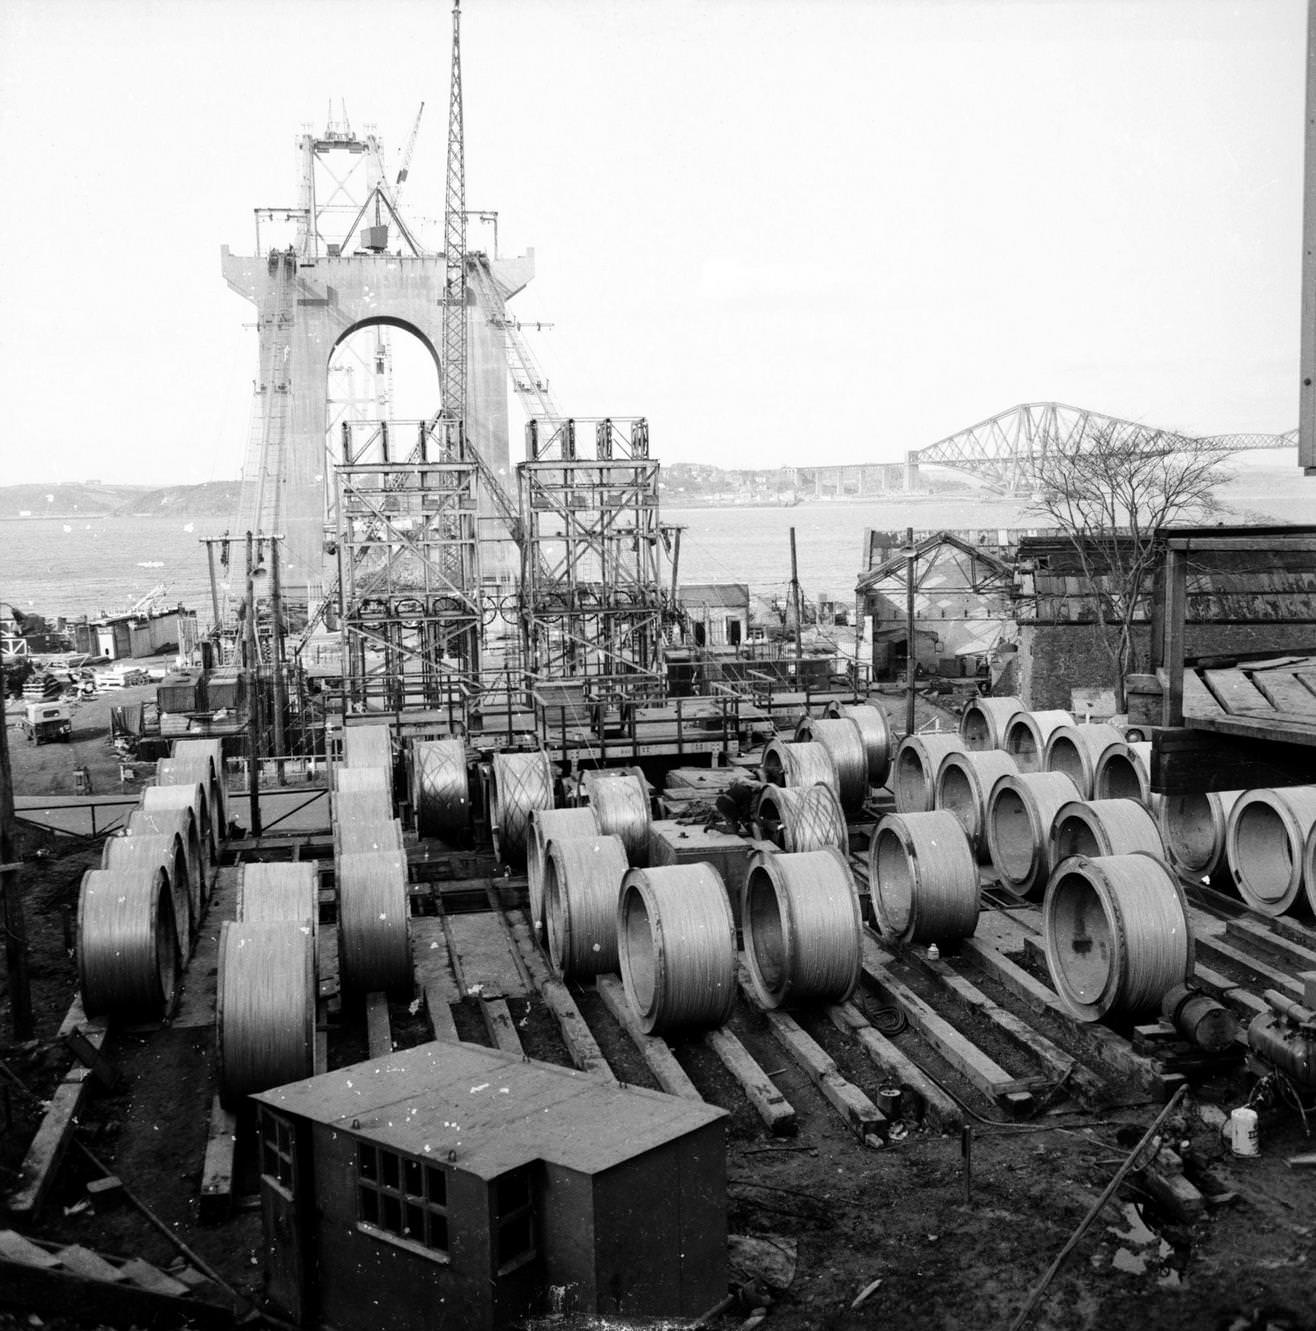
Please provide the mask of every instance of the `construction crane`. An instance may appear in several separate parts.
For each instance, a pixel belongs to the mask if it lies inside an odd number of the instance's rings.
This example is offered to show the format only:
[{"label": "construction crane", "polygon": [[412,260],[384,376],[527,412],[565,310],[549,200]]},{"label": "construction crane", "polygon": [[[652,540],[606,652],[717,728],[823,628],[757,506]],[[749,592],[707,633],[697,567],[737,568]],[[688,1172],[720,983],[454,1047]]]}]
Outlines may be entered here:
[{"label": "construction crane", "polygon": [[464,142],[460,48],[460,0],[454,0],[452,50],[444,225],[445,280],[442,351],[442,416],[458,422],[458,439],[465,435],[467,349],[466,344],[466,236]]},{"label": "construction crane", "polygon": [[396,175],[393,191],[393,202],[396,209],[401,198],[403,187],[407,180],[409,172],[409,167],[414,151],[425,106],[424,100],[422,101],[401,157],[399,168]]}]

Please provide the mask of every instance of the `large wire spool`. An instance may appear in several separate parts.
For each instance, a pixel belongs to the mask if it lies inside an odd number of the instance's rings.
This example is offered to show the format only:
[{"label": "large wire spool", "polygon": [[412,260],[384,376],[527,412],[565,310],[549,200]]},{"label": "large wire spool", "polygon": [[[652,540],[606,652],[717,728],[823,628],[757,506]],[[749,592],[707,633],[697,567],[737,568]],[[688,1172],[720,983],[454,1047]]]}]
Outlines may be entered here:
[{"label": "large wire spool", "polygon": [[1046,743],[1052,733],[1060,727],[1074,724],[1074,718],[1070,712],[1062,710],[1020,711],[1005,726],[1003,748],[1015,758],[1020,771],[1026,773],[1043,771]]},{"label": "large wire spool", "polygon": [[348,767],[339,765],[333,769],[333,788],[335,792],[373,791],[379,794],[391,804],[391,776],[387,769],[378,766],[366,767]]},{"label": "large wire spool", "polygon": [[943,757],[936,773],[933,794],[933,807],[953,814],[963,827],[977,860],[989,859],[986,834],[985,815],[987,800],[993,785],[1000,776],[1018,771],[1014,758],[1000,749],[979,749],[975,750],[952,750]]},{"label": "large wire spool", "polygon": [[378,990],[400,992],[410,990],[413,976],[409,937],[409,910],[407,864],[405,855],[398,849],[378,849],[339,855],[336,862],[340,975],[345,989],[360,994]]},{"label": "large wire spool", "polygon": [[180,956],[187,957],[198,926],[201,907],[199,889],[191,877],[183,840],[178,831],[153,835],[115,836],[107,837],[102,856],[102,868],[114,871],[148,871],[159,867],[165,872],[171,907],[171,919]]},{"label": "large wire spool", "polygon": [[212,835],[216,841],[221,840],[227,835],[227,817],[225,793],[211,762],[206,756],[187,758],[163,758],[156,761],[156,785],[161,786],[200,784],[205,789],[212,830]]},{"label": "large wire spool", "polygon": [[316,989],[313,934],[304,926],[292,920],[224,921],[220,937],[216,1024],[219,1094],[225,1105],[237,1105],[248,1095],[309,1077],[314,1074]]},{"label": "large wire spool", "polygon": [[210,775],[209,790],[212,806],[221,810],[218,832],[221,838],[227,835],[227,792],[222,739],[199,739],[178,739],[173,742],[171,755],[174,759],[184,762],[204,762],[209,765]]},{"label": "large wire spool", "polygon": [[617,919],[619,958],[623,983],[630,1003],[647,1035],[684,1027],[720,1027],[729,1017],[735,1001],[735,925],[724,882],[712,865],[703,863],[630,869],[623,880]]},{"label": "large wire spool", "polygon": [[1316,785],[1247,790],[1234,802],[1225,830],[1229,868],[1240,896],[1252,908],[1268,916],[1278,916],[1299,907],[1311,910],[1312,886],[1300,897],[1307,860],[1306,847],[1316,820]]},{"label": "large wire spool", "polygon": [[1050,872],[1050,833],[1056,814],[1062,806],[1076,798],[1077,788],[1070,777],[1060,772],[1022,772],[998,777],[988,797],[985,818],[990,859],[1003,887],[1018,897],[1035,899],[1041,896]]},{"label": "large wire spool", "polygon": [[961,716],[959,732],[966,748],[971,751],[999,750],[1004,748],[1007,727],[1014,717],[1026,710],[1021,699],[1015,696],[998,697],[980,696],[969,702]]},{"label": "large wire spool", "polygon": [[1158,820],[1166,853],[1172,865],[1185,874],[1201,878],[1214,877],[1227,866],[1226,849],[1226,828],[1230,812],[1244,791],[1234,790],[1187,795],[1168,795],[1163,797],[1158,810]]},{"label": "large wire spool", "polygon": [[411,794],[418,834],[424,838],[458,842],[465,836],[471,820],[471,807],[466,745],[462,738],[415,742],[411,749]]},{"label": "large wire spool", "polygon": [[199,926],[202,912],[209,895],[209,875],[195,811],[190,805],[170,808],[135,809],[129,816],[124,829],[124,836],[178,836],[182,841],[187,862],[187,871],[190,890],[192,894],[194,925]]},{"label": "large wire spool", "polygon": [[868,770],[868,785],[876,787],[884,786],[889,773],[893,749],[890,726],[886,713],[879,707],[868,704],[846,704],[833,699],[826,707],[824,715],[828,718],[845,718],[853,721],[859,730],[865,750]]},{"label": "large wire spool", "polygon": [[749,973],[755,994],[771,1010],[792,1002],[816,1001],[845,1002],[858,983],[861,969],[861,914],[854,878],[843,854],[832,847],[808,852],[781,854],[759,850],[751,858],[741,896],[741,915]]},{"label": "large wire spool", "polygon": [[817,743],[827,750],[836,773],[838,798],[846,814],[857,814],[862,808],[869,792],[868,777],[868,754],[858,725],[849,718],[816,718],[806,717],[797,724],[796,741]]},{"label": "large wire spool", "polygon": [[629,867],[623,839],[615,835],[600,834],[570,837],[554,836],[547,844],[543,875],[543,910],[550,959],[556,971],[566,979],[613,973],[618,969],[617,913],[622,881]]},{"label": "large wire spool", "polygon": [[948,810],[885,815],[877,824],[869,849],[869,881],[873,909],[883,934],[910,944],[953,943],[974,934],[979,914],[979,871],[970,841],[959,818]]},{"label": "large wire spool", "polygon": [[346,726],[342,732],[341,750],[342,754],[341,766],[351,768],[382,768],[387,774],[389,796],[392,800],[393,767],[394,763],[391,732],[387,724],[373,723],[371,724]]},{"label": "large wire spool", "polygon": [[160,785],[144,787],[141,794],[140,809],[145,812],[160,812],[182,808],[191,810],[203,854],[213,862],[218,856],[218,836],[211,817],[211,804],[205,787],[197,781],[183,785]]},{"label": "large wire spool", "polygon": [[537,809],[532,811],[530,832],[527,844],[527,879],[529,904],[532,926],[537,930],[544,920],[544,878],[546,850],[549,842],[558,838],[597,837],[600,831],[596,811],[590,805],[563,809]]},{"label": "large wire spool", "polygon": [[1158,1013],[1165,991],[1184,982],[1193,970],[1194,951],[1185,898],[1175,875],[1159,857],[1137,853],[1104,857],[1074,856],[1058,865],[1047,886],[1042,913],[1046,959],[1056,993],[1070,1014],[1087,1023],[1112,1018],[1135,1021]]},{"label": "large wire spool", "polygon": [[1121,733],[1113,727],[1105,724],[1086,724],[1057,727],[1048,737],[1044,751],[1043,766],[1046,771],[1060,771],[1070,776],[1083,799],[1092,799],[1096,770],[1100,761],[1114,752],[1124,753],[1127,747]]},{"label": "large wire spool", "polygon": [[400,849],[402,844],[401,823],[393,817],[391,800],[386,793],[378,789],[337,791],[331,795],[331,811],[336,855],[380,849]]},{"label": "large wire spool", "polygon": [[761,768],[763,777],[766,782],[787,788],[806,788],[818,783],[826,784],[840,801],[838,776],[830,752],[819,743],[811,741],[789,741],[776,736],[765,748]]},{"label": "large wire spool", "polygon": [[760,788],[755,800],[754,823],[756,837],[773,843],[788,853],[800,853],[833,847],[844,852],[848,849],[848,828],[839,802],[829,786],[821,783],[801,788],[780,787],[769,783]]},{"label": "large wire spool", "polygon": [[89,870],[82,876],[78,912],[78,969],[83,1008],[89,1016],[159,1017],[172,1002],[179,965],[179,955],[170,893],[164,869],[158,867]]},{"label": "large wire spool", "polygon": [[247,923],[290,921],[308,928],[314,935],[318,930],[319,906],[319,884],[318,867],[315,861],[245,863],[239,867],[237,891],[237,919]]},{"label": "large wire spool", "polygon": [[1150,780],[1152,746],[1150,742],[1125,743],[1123,749],[1112,746],[1099,756],[1094,770],[1093,799],[1132,799],[1150,807],[1152,800]]},{"label": "large wire spool", "polygon": [[1143,852],[1164,858],[1163,842],[1154,818],[1140,802],[1129,799],[1071,800],[1060,807],[1055,816],[1051,830],[1051,863],[1055,865],[1075,854],[1097,857]]},{"label": "large wire spool", "polygon": [[601,834],[619,837],[625,847],[629,863],[634,866],[648,865],[650,854],[651,811],[647,784],[642,775],[632,771],[620,776],[599,772],[587,785],[589,801],[595,813]]},{"label": "large wire spool", "polygon": [[938,770],[947,755],[954,752],[966,752],[962,739],[955,733],[937,733],[923,734],[911,733],[902,738],[896,751],[891,784],[896,810],[903,813],[930,811],[934,806],[935,783]]},{"label": "large wire spool", "polygon": [[529,839],[531,814],[536,810],[553,808],[555,803],[553,771],[547,753],[541,750],[525,752],[501,752],[494,755],[491,768],[492,784],[491,798],[493,825],[497,829],[500,854],[508,864],[519,864],[525,860]]}]

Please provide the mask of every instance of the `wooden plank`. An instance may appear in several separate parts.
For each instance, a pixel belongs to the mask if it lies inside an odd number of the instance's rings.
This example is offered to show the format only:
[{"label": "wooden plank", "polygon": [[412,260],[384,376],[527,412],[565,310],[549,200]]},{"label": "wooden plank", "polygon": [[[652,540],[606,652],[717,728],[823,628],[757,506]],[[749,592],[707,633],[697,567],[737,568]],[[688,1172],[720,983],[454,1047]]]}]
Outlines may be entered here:
[{"label": "wooden plank", "polygon": [[500,920],[490,911],[465,914],[444,914],[442,919],[450,944],[450,955],[459,987],[463,995],[482,991],[505,997],[529,997],[532,988]]},{"label": "wooden plank", "polygon": [[865,1016],[851,1003],[828,1005],[826,1011],[829,1019],[839,1030],[853,1035],[868,1058],[883,1075],[902,1088],[912,1091],[922,1102],[925,1116],[934,1127],[942,1131],[957,1131],[964,1121],[964,1111],[947,1093],[915,1064],[889,1039],[870,1024]]},{"label": "wooden plank", "polygon": [[663,1090],[672,1095],[695,1101],[702,1101],[702,1097],[663,1039],[646,1034],[629,1003],[622,982],[614,975],[596,977],[595,990],[609,1011],[630,1037],[650,1068]]},{"label": "wooden plank", "polygon": [[1195,965],[1193,978],[1199,987],[1206,993],[1233,1008],[1242,1016],[1249,1019],[1269,1010],[1265,1002],[1243,986],[1198,960]]},{"label": "wooden plank", "polygon": [[490,1040],[499,1050],[519,1057],[524,1057],[524,1050],[506,1002],[502,997],[490,997],[482,992],[479,996],[479,1008]]},{"label": "wooden plank", "polygon": [[203,1223],[217,1223],[227,1219],[231,1213],[233,1205],[237,1130],[236,1114],[225,1108],[216,1095],[212,1100],[199,1197],[199,1216]]},{"label": "wooden plank", "polygon": [[414,974],[422,991],[431,1028],[436,1038],[456,1041],[460,1039],[450,1005],[461,1001],[461,995],[449,961],[448,942],[442,919],[434,916],[414,916],[409,923]]},{"label": "wooden plank", "polygon": [[791,1135],[797,1131],[796,1112],[735,1035],[725,1027],[705,1032],[704,1041],[738,1082],[763,1122],[775,1135]]},{"label": "wooden plank", "polygon": [[1291,670],[1275,669],[1271,670],[1254,670],[1251,677],[1254,684],[1276,710],[1306,716],[1316,721],[1316,696]]},{"label": "wooden plank", "polygon": [[1214,937],[1198,934],[1195,941],[1196,954],[1208,960],[1231,964],[1248,972],[1266,987],[1277,989],[1300,1002],[1303,998],[1303,986],[1297,980],[1234,946],[1222,937]]},{"label": "wooden plank", "polygon": [[393,1045],[388,1008],[387,995],[381,991],[372,991],[366,994],[365,1003],[368,1055],[372,1059],[382,1057],[393,1051]]},{"label": "wooden plank", "polygon": [[1244,671],[1237,669],[1213,669],[1202,671],[1204,681],[1224,710],[1231,713],[1256,710],[1273,711],[1273,707]]},{"label": "wooden plank", "polygon": [[1238,918],[1226,922],[1225,933],[1283,960],[1287,964],[1301,970],[1316,969],[1316,951],[1293,939],[1275,932],[1252,919]]},{"label": "wooden plank", "polygon": [[[1310,779],[1310,758],[1300,748],[1279,749],[1248,734],[1248,727],[1258,723],[1239,717],[1227,717],[1222,713],[1217,718],[1191,718],[1191,728],[1159,730],[1153,734],[1151,781],[1155,791],[1173,794],[1191,794],[1214,790],[1241,790],[1274,785],[1299,784]],[[1310,738],[1290,734],[1289,743],[1316,743],[1316,727],[1312,727]],[[1228,730],[1230,738],[1221,737]]]},{"label": "wooden plank", "polygon": [[104,1090],[112,1094],[122,1089],[123,1079],[119,1072],[101,1052],[98,1043],[92,1043],[81,1027],[76,1027],[64,1035],[63,1041],[70,1051],[92,1074]]},{"label": "wooden plank", "polygon": [[[222,923],[237,919],[237,866],[227,866],[217,869],[208,905],[204,910],[194,949],[183,975],[171,1024],[176,1029],[211,1029],[214,1025],[217,1000],[218,948]],[[333,930],[320,930],[322,935]]]}]

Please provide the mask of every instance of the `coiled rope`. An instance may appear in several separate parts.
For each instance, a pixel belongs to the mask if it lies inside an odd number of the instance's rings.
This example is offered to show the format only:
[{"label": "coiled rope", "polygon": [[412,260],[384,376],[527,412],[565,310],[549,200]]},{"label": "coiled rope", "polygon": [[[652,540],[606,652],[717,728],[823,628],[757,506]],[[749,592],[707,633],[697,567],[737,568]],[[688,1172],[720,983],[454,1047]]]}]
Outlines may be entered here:
[{"label": "coiled rope", "polygon": [[82,877],[78,911],[78,972],[83,1006],[88,1015],[160,1017],[172,1002],[179,962],[172,907],[165,872],[158,867],[121,870],[89,870]]},{"label": "coiled rope", "polygon": [[386,724],[373,723],[362,725],[350,725],[343,728],[341,747],[342,755],[341,766],[352,768],[381,768],[387,773],[388,793],[391,802],[393,795],[393,772],[394,762],[391,732]]},{"label": "coiled rope", "polygon": [[832,700],[824,711],[827,718],[846,718],[854,722],[859,730],[865,750],[868,770],[868,785],[875,787],[884,786],[888,777],[893,749],[891,730],[886,713],[879,707],[868,704],[847,704]]},{"label": "coiled rope", "polygon": [[156,784],[162,787],[200,785],[205,793],[207,812],[212,838],[217,842],[226,836],[227,818],[223,794],[214,778],[210,762],[203,758],[184,759],[162,758],[156,763]]},{"label": "coiled rope", "polygon": [[345,989],[359,994],[374,991],[409,992],[412,982],[412,966],[409,936],[409,906],[406,856],[397,848],[345,853],[337,857],[338,931],[340,971]]},{"label": "coiled rope", "polygon": [[1086,1023],[1114,1017],[1135,1021],[1158,1012],[1165,991],[1185,981],[1193,970],[1193,941],[1183,892],[1170,868],[1155,856],[1137,853],[1104,857],[1074,856],[1059,865],[1046,890],[1042,916],[1046,960],[1058,997],[1073,1015]]},{"label": "coiled rope", "polygon": [[1042,771],[1046,743],[1052,732],[1061,726],[1074,724],[1074,718],[1070,712],[1062,710],[1044,710],[1036,712],[1022,711],[1006,724],[1003,748],[1015,758],[1020,772],[1027,773]]},{"label": "coiled rope", "polygon": [[806,788],[816,783],[826,784],[839,801],[839,780],[829,751],[817,742],[787,741],[777,736],[765,747],[761,770],[765,781],[785,788]]},{"label": "coiled rope", "polygon": [[1152,799],[1150,783],[1151,753],[1151,742],[1126,743],[1122,750],[1113,746],[1101,754],[1094,769],[1093,797],[1099,799],[1134,799],[1149,807]]},{"label": "coiled rope", "polygon": [[102,856],[102,868],[106,870],[128,872],[160,869],[164,871],[171,907],[171,921],[180,957],[188,956],[199,921],[199,893],[191,880],[182,837],[176,832],[155,835],[115,836],[107,837]]},{"label": "coiled rope", "polygon": [[1300,896],[1304,884],[1307,842],[1316,823],[1316,786],[1296,786],[1246,791],[1234,803],[1227,821],[1226,844],[1230,871],[1242,899],[1255,910],[1273,917],[1298,909],[1311,910],[1311,886]]},{"label": "coiled rope", "polygon": [[491,799],[493,824],[501,857],[509,864],[521,864],[526,858],[531,814],[537,809],[550,809],[554,807],[553,771],[547,754],[541,750],[526,752],[501,752],[494,755],[491,768],[492,786]]},{"label": "coiled rope", "polygon": [[878,823],[869,849],[869,877],[872,905],[883,934],[910,944],[953,943],[974,934],[979,916],[979,871],[967,834],[957,815],[945,810],[885,815]]},{"label": "coiled rope", "polygon": [[774,1009],[795,1001],[845,1002],[858,983],[861,966],[861,913],[854,878],[843,854],[832,848],[806,852],[781,854],[759,850],[751,858],[740,901],[747,964],[754,991],[766,1007]]},{"label": "coiled rope", "polygon": [[261,923],[279,921],[291,921],[310,928],[313,938],[318,931],[319,903],[319,885],[318,866],[315,861],[249,863],[239,866],[238,880],[237,919],[247,923]]},{"label": "coiled rope", "polygon": [[755,800],[754,821],[756,836],[773,843],[788,853],[800,853],[832,847],[844,851],[848,848],[848,831],[843,812],[835,795],[827,784],[816,783],[809,787],[789,788],[766,784],[760,788]]},{"label": "coiled rope", "polygon": [[996,780],[1002,775],[1017,773],[1017,764],[1012,756],[998,748],[947,752],[937,769],[933,793],[933,807],[953,814],[963,826],[976,859],[984,861],[989,858],[985,814],[988,796]]},{"label": "coiled rope", "polygon": [[718,1027],[729,1018],[735,999],[735,927],[730,903],[721,877],[711,865],[702,863],[630,869],[624,878],[618,912],[619,957],[624,988],[646,1034],[657,1034],[683,1027]]},{"label": "coiled rope", "polygon": [[245,1096],[314,1075],[316,988],[312,931],[294,921],[224,921],[220,934],[218,994],[216,1016],[220,1100],[229,1106],[240,1104]]},{"label": "coiled rope", "polygon": [[543,876],[543,907],[549,955],[555,969],[564,978],[582,978],[618,970],[618,908],[622,881],[629,867],[624,843],[617,835],[554,837],[548,842]]},{"label": "coiled rope", "polygon": [[182,808],[191,811],[203,854],[212,863],[218,858],[218,837],[211,818],[210,803],[204,786],[196,781],[183,785],[161,785],[145,787],[141,792],[141,811],[152,813]]},{"label": "coiled rope", "polygon": [[558,838],[597,837],[600,831],[595,810],[589,806],[562,809],[536,809],[531,812],[530,832],[527,843],[527,878],[529,907],[532,926],[538,931],[544,921],[544,878],[546,849],[550,841]]},{"label": "coiled rope", "polygon": [[463,840],[469,827],[471,814],[469,774],[465,741],[460,738],[417,742],[412,745],[411,789],[417,829],[420,837],[456,841]]},{"label": "coiled rope", "polygon": [[584,784],[602,834],[621,838],[629,863],[634,866],[648,865],[650,856],[651,811],[648,787],[642,774],[632,770],[620,775],[602,771],[591,775]]},{"label": "coiled rope", "polygon": [[901,739],[896,751],[891,784],[896,810],[902,813],[930,811],[933,807],[936,776],[940,765],[947,755],[954,752],[966,752],[962,739],[955,733],[910,734]]},{"label": "coiled rope", "polygon": [[180,739],[173,742],[171,753],[172,758],[183,763],[201,762],[207,765],[209,772],[208,791],[212,807],[219,811],[216,815],[219,823],[218,834],[221,839],[227,837],[227,794],[222,739]]},{"label": "coiled rope", "polygon": [[1072,779],[1061,772],[1021,773],[1000,776],[991,788],[986,809],[986,828],[991,861],[1003,887],[1018,897],[1040,898],[1050,872],[1050,831],[1059,808],[1077,797],[1077,789]]},{"label": "coiled rope", "polygon": [[125,836],[177,835],[182,841],[187,862],[187,871],[194,924],[199,926],[203,910],[209,896],[209,876],[198,828],[196,813],[190,805],[169,808],[136,809],[131,813],[125,826]]},{"label": "coiled rope", "polygon": [[1226,828],[1230,811],[1244,791],[1235,790],[1189,795],[1166,795],[1158,810],[1159,825],[1167,854],[1173,866],[1186,874],[1203,878],[1219,876],[1219,871],[1227,867],[1226,850]]},{"label": "coiled rope", "polygon": [[868,754],[858,725],[849,718],[806,718],[798,723],[795,739],[799,742],[820,744],[829,754],[836,774],[838,799],[847,814],[858,814],[868,796]]},{"label": "coiled rope", "polygon": [[984,696],[974,698],[965,708],[960,721],[959,732],[967,749],[971,751],[998,750],[1005,748],[1005,736],[1008,725],[1018,714],[1026,710],[1021,699],[1015,696],[997,697]]},{"label": "coiled rope", "polygon": [[1073,855],[1096,857],[1127,854],[1142,851],[1162,858],[1165,854],[1160,832],[1153,817],[1141,803],[1128,799],[1070,800],[1057,809],[1051,828],[1051,862],[1053,866]]},{"label": "coiled rope", "polygon": [[1052,732],[1047,741],[1043,760],[1044,770],[1065,772],[1074,781],[1083,799],[1092,799],[1096,769],[1102,757],[1115,752],[1122,754],[1127,750],[1122,734],[1112,726],[1101,724],[1060,726]]}]

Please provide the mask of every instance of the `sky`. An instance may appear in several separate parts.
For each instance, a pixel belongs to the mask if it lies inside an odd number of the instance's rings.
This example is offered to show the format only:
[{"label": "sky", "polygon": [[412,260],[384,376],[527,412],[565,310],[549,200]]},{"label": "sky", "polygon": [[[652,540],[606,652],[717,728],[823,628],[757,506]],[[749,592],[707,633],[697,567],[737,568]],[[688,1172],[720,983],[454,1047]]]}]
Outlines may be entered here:
[{"label": "sky", "polygon": [[[461,12],[468,206],[498,210],[501,253],[536,252],[537,276],[511,310],[554,326],[533,340],[559,405],[570,415],[647,415],[658,457],[730,467],[889,461],[1023,401],[1055,400],[1190,433],[1281,432],[1296,426],[1306,5],[1299,0],[467,0]],[[0,214],[5,435],[0,483],[88,480],[163,484],[237,478],[246,449],[252,380],[258,369],[251,308],[222,282],[218,251],[254,252],[253,209],[297,203],[296,136],[330,117],[381,134],[391,169],[425,102],[403,208],[410,217],[441,217],[446,142],[451,6],[417,0],[0,0],[0,171],[12,202]]]}]

